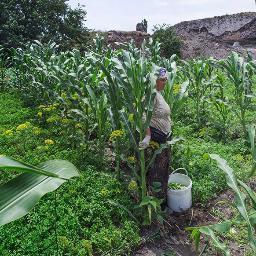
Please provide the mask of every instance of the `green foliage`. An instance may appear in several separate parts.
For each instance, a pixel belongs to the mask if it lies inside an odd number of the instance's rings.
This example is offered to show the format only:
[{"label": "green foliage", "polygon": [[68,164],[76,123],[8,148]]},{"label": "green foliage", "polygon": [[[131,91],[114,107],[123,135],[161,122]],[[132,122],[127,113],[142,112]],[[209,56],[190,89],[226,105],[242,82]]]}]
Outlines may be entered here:
[{"label": "green foliage", "polygon": [[11,48],[23,47],[25,44],[34,40],[41,40],[45,42],[52,40],[61,45],[63,49],[85,44],[88,42],[89,34],[88,29],[84,27],[83,23],[85,20],[86,12],[80,6],[75,9],[71,9],[68,5],[66,0],[47,0],[31,1],[23,0],[19,1],[15,0],[13,1],[3,0],[0,4],[0,9],[3,10],[0,20],[1,31],[0,44],[4,47],[5,51],[9,50]]},{"label": "green foliage", "polygon": [[[251,158],[247,149],[243,143],[237,141],[230,144],[224,144],[211,141],[205,141],[201,138],[191,138],[190,138],[181,143],[177,143],[173,148],[173,159],[172,164],[174,168],[182,167],[186,168],[193,182],[192,192],[193,194],[193,200],[198,202],[205,203],[221,191],[227,187],[225,182],[224,175],[212,162],[209,158],[207,154],[217,152],[226,157],[236,172],[237,176],[244,180],[247,176],[250,170]],[[187,136],[182,130],[178,130],[180,135]],[[188,133],[192,133],[191,129]]]},{"label": "green foliage", "polygon": [[[124,252],[129,252],[133,246],[138,244],[139,240],[137,225],[131,220],[129,214],[123,209],[107,202],[112,199],[117,203],[129,209],[133,209],[129,198],[122,185],[115,179],[111,175],[100,172],[91,167],[87,167],[87,169],[82,171],[81,177],[63,186],[56,192],[57,206],[57,231],[61,255],[89,255],[90,250],[93,254],[108,255],[123,255]],[[0,229],[0,237],[1,241],[0,251],[6,255],[23,255],[43,253],[53,255],[56,249],[55,238],[52,229],[54,212],[53,195],[50,194],[43,198],[38,206],[26,217],[15,222],[11,223]],[[22,237],[22,240],[17,238]]]},{"label": "green foliage", "polygon": [[239,118],[243,129],[244,137],[247,138],[247,132],[246,130],[247,120],[246,116],[251,104],[252,104],[252,99],[255,97],[253,93],[252,86],[252,78],[253,72],[251,72],[251,67],[250,63],[245,61],[241,56],[234,52],[233,51],[226,61],[221,62],[222,66],[226,69],[228,77],[232,83],[234,87],[235,100],[236,106],[236,110],[235,112]]},{"label": "green foliage", "polygon": [[[126,192],[125,187],[121,184],[110,174],[104,174],[104,165],[99,161],[102,157],[92,144],[87,150],[83,147],[72,150],[69,145],[70,139],[60,133],[62,123],[55,124],[46,122],[43,127],[36,126],[32,118],[37,116],[37,111],[25,108],[21,104],[20,99],[14,95],[1,94],[0,99],[1,124],[0,139],[1,154],[6,154],[31,163],[35,165],[48,159],[61,158],[74,162],[82,172],[80,177],[62,187],[56,192],[57,206],[57,231],[59,251],[62,255],[90,255],[95,254],[104,255],[122,255],[130,250],[139,243],[138,225],[131,217],[130,213],[134,207]],[[33,255],[42,254],[55,255],[57,250],[54,232],[55,218],[54,195],[50,194],[42,198],[39,205],[23,218],[0,228],[0,251],[5,255]],[[5,183],[18,174],[6,171],[0,173],[0,182]],[[88,164],[95,164],[100,172],[93,167],[88,167]],[[46,113],[50,115],[49,106],[45,106],[44,110],[48,107]],[[5,132],[11,129],[11,133]]]},{"label": "green foliage", "polygon": [[181,52],[181,41],[177,35],[176,34],[172,26],[164,24],[162,25],[158,25],[154,26],[153,40],[156,41],[160,42],[160,51],[162,56],[168,58],[170,58],[173,54],[177,54],[175,55],[180,56]]},{"label": "green foliage", "polygon": [[[235,220],[231,221],[229,220],[219,223],[207,226],[186,228],[192,231],[191,237],[195,240],[197,250],[200,241],[200,237],[201,233],[206,235],[210,237],[212,242],[216,248],[226,255],[231,255],[226,245],[220,242],[218,236],[216,233],[217,231],[219,235],[228,232],[234,223],[243,223],[246,225],[248,234],[248,240],[251,247],[254,252],[256,251],[256,246],[255,231],[254,226],[256,222],[256,216],[255,212],[256,200],[255,192],[249,187],[241,181],[236,179],[233,169],[228,165],[227,161],[223,159],[218,155],[214,154],[210,154],[210,157],[217,162],[219,168],[225,173],[227,185],[232,189],[235,195],[234,200],[234,204],[237,209],[238,215]],[[248,196],[251,201],[246,200],[246,196],[239,186],[244,189]],[[250,207],[251,203],[254,210],[250,211]]]},{"label": "green foliage", "polygon": [[45,162],[36,167],[13,159],[5,156],[0,156],[0,165],[1,169],[10,171],[28,172],[18,176],[1,186],[0,187],[1,196],[0,207],[0,226],[4,225],[22,217],[29,212],[42,196],[57,189],[63,183],[73,177],[79,176],[78,171],[72,163],[62,160],[53,160]]}]

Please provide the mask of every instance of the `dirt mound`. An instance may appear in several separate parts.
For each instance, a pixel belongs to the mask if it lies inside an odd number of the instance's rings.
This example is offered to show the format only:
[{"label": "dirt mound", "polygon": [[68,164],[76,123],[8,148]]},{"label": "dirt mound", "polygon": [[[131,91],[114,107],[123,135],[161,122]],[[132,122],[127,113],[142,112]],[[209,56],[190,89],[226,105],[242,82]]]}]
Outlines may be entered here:
[{"label": "dirt mound", "polygon": [[132,40],[134,41],[137,47],[140,47],[144,39],[146,39],[150,38],[150,34],[146,33],[147,32],[135,31],[113,31],[115,30],[106,32],[106,41],[110,46],[114,48],[118,48],[118,44],[123,43],[129,42]]},{"label": "dirt mound", "polygon": [[[210,18],[188,21],[184,21],[173,26],[176,32],[183,42],[181,52],[182,50],[182,58],[185,59],[199,57],[213,57],[219,59],[227,57],[231,51],[235,51],[244,55],[248,52],[252,57],[256,59],[256,12],[247,12],[243,13],[229,15],[217,16]],[[144,39],[150,39],[150,34],[138,31],[113,31],[103,32],[107,44],[114,48],[119,48],[121,43],[125,43],[133,40],[138,48],[140,47]]]},{"label": "dirt mound", "polygon": [[211,56],[219,59],[224,58],[233,50],[245,55],[247,51],[256,59],[256,12],[249,12],[247,13],[242,13],[230,15],[218,16],[211,18],[196,20],[182,22],[174,25],[175,32],[179,35],[183,42],[182,51],[182,58],[207,57]]}]

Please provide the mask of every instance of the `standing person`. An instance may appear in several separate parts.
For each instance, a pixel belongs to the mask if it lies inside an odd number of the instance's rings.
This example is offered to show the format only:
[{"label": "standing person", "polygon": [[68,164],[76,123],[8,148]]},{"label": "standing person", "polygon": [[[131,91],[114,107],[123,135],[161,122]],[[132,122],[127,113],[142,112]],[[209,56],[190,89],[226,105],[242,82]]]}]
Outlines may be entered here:
[{"label": "standing person", "polygon": [[[154,103],[152,115],[150,122],[150,126],[146,130],[146,136],[139,144],[140,149],[144,149],[148,147],[150,140],[154,141],[160,144],[165,143],[167,140],[171,131],[171,119],[170,117],[171,113],[169,105],[168,105],[160,92],[164,90],[167,80],[167,72],[165,68],[160,68],[156,82],[156,94],[154,99]],[[165,203],[167,195],[168,178],[169,174],[169,169],[170,153],[168,147],[161,152],[161,153],[157,155],[154,162],[148,171],[147,176],[147,181],[149,189],[153,186],[153,182],[161,182],[161,191],[154,195],[159,198],[163,199],[164,203]]]}]

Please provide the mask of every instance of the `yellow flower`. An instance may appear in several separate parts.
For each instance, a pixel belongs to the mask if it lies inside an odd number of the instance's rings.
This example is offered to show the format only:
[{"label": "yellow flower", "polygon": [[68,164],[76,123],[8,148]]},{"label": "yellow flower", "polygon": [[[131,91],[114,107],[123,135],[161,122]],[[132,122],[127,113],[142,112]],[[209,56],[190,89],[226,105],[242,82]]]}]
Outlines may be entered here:
[{"label": "yellow flower", "polygon": [[158,149],[159,147],[159,143],[154,141],[150,141],[149,144],[149,146],[153,149]]},{"label": "yellow flower", "polygon": [[72,99],[74,100],[78,100],[79,99],[79,95],[76,93],[72,95]]},{"label": "yellow flower", "polygon": [[13,131],[11,130],[7,130],[3,132],[3,135],[9,136],[13,135]]},{"label": "yellow flower", "polygon": [[31,125],[31,123],[30,122],[26,122],[22,124],[21,124],[18,126],[17,126],[16,130],[19,131],[24,130],[30,127]]},{"label": "yellow flower", "polygon": [[181,86],[179,84],[175,84],[173,87],[173,92],[174,94],[178,94],[180,91]]},{"label": "yellow flower", "polygon": [[137,182],[134,180],[133,180],[129,183],[128,188],[128,190],[132,191],[136,191],[138,188]]},{"label": "yellow flower", "polygon": [[78,123],[75,125],[75,128],[80,129],[82,128],[82,124]]},{"label": "yellow flower", "polygon": [[90,240],[88,240],[82,239],[81,242],[82,246],[86,251],[89,255],[90,256],[94,255],[92,254],[93,250],[92,245]]},{"label": "yellow flower", "polygon": [[130,156],[127,158],[128,162],[133,163],[135,163],[136,159],[135,160],[135,156]]},{"label": "yellow flower", "polygon": [[240,162],[244,161],[244,157],[240,154],[236,154],[234,157],[234,159]]},{"label": "yellow flower", "polygon": [[43,111],[39,111],[37,114],[38,117],[41,118],[42,118],[43,113],[41,112]]},{"label": "yellow flower", "polygon": [[122,130],[116,130],[112,132],[110,136],[110,140],[114,140],[119,137],[122,137],[124,135],[124,131]]},{"label": "yellow flower", "polygon": [[128,120],[131,122],[134,122],[134,114],[129,114]]},{"label": "yellow flower", "polygon": [[59,117],[57,116],[53,116],[49,117],[46,121],[48,123],[53,123],[58,121]]},{"label": "yellow flower", "polygon": [[42,131],[40,128],[36,127],[33,128],[33,132],[35,135],[39,135],[43,132]]},{"label": "yellow flower", "polygon": [[106,197],[107,196],[109,192],[108,189],[104,188],[100,191],[101,196]]},{"label": "yellow flower", "polygon": [[60,121],[64,124],[67,124],[71,121],[69,119],[65,118],[64,118]]},{"label": "yellow flower", "polygon": [[54,144],[54,141],[50,139],[47,139],[44,141],[46,145],[50,145]]}]

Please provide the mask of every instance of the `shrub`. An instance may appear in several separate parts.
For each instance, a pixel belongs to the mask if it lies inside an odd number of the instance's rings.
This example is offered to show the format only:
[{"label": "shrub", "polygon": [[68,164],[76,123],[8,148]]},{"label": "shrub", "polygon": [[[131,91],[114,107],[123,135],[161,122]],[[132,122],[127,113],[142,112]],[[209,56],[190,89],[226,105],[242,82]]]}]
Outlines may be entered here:
[{"label": "shrub", "polygon": [[160,50],[162,56],[168,58],[175,54],[178,56],[182,55],[181,54],[181,41],[177,35],[176,34],[173,28],[169,25],[164,24],[162,25],[155,25],[153,31],[154,31],[153,35],[153,39],[154,41],[158,41],[161,43]]}]

